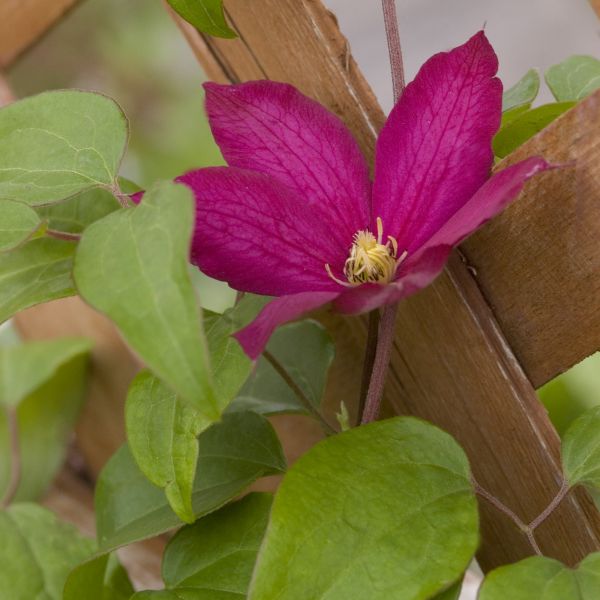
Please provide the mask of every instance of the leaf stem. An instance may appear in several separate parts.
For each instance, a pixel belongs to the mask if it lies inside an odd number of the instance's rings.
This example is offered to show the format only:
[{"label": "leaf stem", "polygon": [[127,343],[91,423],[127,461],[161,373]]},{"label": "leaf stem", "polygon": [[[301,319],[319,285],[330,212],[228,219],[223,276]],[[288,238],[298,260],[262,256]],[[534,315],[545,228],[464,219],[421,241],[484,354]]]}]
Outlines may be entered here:
[{"label": "leaf stem", "polygon": [[552,513],[558,506],[567,494],[570,489],[569,483],[565,480],[562,484],[559,490],[556,495],[543,512],[539,515],[528,525],[529,529],[534,530],[549,517]]},{"label": "leaf stem", "polygon": [[314,406],[289,374],[283,365],[266,349],[263,353],[264,358],[270,363],[275,370],[287,384],[296,396],[302,405],[314,418],[318,420],[327,434],[336,434],[337,432],[324,418],[318,410]]},{"label": "leaf stem", "polygon": [[106,186],[107,188],[119,202],[123,208],[129,208],[135,205],[134,204],[129,195],[123,192],[120,187],[117,181],[115,181],[112,186]]},{"label": "leaf stem", "polygon": [[545,520],[565,496],[569,490],[569,486],[565,487],[564,483],[555,497],[545,510],[528,525],[523,521],[509,508],[489,492],[479,485],[473,476],[471,476],[471,483],[476,494],[487,500],[490,504],[506,515],[525,535],[534,552],[539,556],[543,556],[542,552],[535,538],[534,532],[537,526]]},{"label": "leaf stem", "polygon": [[374,362],[364,410],[362,416],[361,423],[365,424],[376,420],[379,414],[385,379],[391,356],[391,351],[395,335],[395,325],[398,308],[398,302],[384,307],[380,320],[375,358]]},{"label": "leaf stem", "polygon": [[78,241],[81,239],[81,235],[77,234],[50,229],[49,228],[44,232],[49,236],[58,239],[68,241]]},{"label": "leaf stem", "polygon": [[385,27],[391,70],[394,96],[394,105],[398,101],[404,90],[405,86],[405,78],[402,53],[395,0],[382,0],[382,4]]},{"label": "leaf stem", "polygon": [[380,315],[379,310],[374,310],[369,313],[368,330],[365,350],[358,411],[358,421],[360,422],[365,406],[371,376],[373,369],[376,354],[380,319]]},{"label": "leaf stem", "polygon": [[17,412],[16,407],[8,407],[6,411],[7,419],[7,425],[10,447],[10,477],[6,491],[0,503],[0,508],[5,509],[12,503],[18,490],[21,479],[22,467]]}]

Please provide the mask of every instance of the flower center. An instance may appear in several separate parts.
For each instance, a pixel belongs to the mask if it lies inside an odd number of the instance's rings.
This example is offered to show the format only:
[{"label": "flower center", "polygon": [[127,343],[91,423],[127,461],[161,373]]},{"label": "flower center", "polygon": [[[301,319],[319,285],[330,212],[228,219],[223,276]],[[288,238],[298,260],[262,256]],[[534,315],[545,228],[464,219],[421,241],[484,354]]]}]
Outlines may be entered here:
[{"label": "flower center", "polygon": [[360,285],[368,282],[386,284],[393,280],[399,265],[408,254],[404,251],[399,258],[397,240],[390,235],[383,245],[383,230],[382,219],[377,217],[377,239],[369,230],[361,230],[355,233],[349,255],[344,265],[344,274],[347,278],[347,282],[342,281],[333,275],[330,267],[327,263],[325,267],[330,277],[338,283],[348,287]]}]

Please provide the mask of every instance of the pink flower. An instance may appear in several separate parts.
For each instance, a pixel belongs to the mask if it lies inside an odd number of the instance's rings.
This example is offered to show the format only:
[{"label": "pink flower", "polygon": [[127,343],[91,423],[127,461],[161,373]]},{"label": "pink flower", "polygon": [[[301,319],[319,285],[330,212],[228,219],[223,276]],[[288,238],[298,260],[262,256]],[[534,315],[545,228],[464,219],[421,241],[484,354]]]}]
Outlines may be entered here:
[{"label": "pink flower", "polygon": [[229,167],[207,168],[185,174],[178,179],[192,188],[197,198],[197,220],[191,261],[209,276],[226,281],[236,289],[275,297],[251,324],[235,335],[251,358],[259,357],[275,327],[329,302],[342,313],[360,313],[395,302],[424,288],[441,272],[452,248],[500,211],[517,196],[528,178],[549,166],[542,158],[531,158],[489,177],[493,160],[491,142],[501,120],[502,84],[496,77],[498,60],[483,31],[459,48],[430,57],[395,106],[377,140],[374,184],[370,182],[369,168],[350,132],[336,116],[289,85],[265,81],[228,86],[206,83],[206,105],[212,131]]}]

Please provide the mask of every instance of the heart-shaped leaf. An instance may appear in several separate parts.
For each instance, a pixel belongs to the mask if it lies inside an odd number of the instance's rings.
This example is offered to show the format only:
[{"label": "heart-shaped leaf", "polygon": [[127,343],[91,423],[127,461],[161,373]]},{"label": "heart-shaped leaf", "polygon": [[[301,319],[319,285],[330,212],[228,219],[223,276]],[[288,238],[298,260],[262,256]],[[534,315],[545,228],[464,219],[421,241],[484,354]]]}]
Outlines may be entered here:
[{"label": "heart-shaped leaf", "polygon": [[[247,596],[247,591],[258,552],[267,526],[272,500],[271,494],[253,493],[180,530],[166,548],[163,559],[162,570],[164,580],[169,592],[176,598],[192,598],[196,600],[244,600]],[[142,592],[134,596],[135,600],[149,599],[156,600],[163,597],[160,592]]]},{"label": "heart-shaped leaf", "polygon": [[146,477],[155,485],[164,489],[170,505],[181,520],[191,523],[195,518],[192,502],[192,492],[198,454],[198,435],[211,424],[189,403],[182,400],[169,388],[146,370],[139,374],[130,387],[126,404],[126,424],[129,447],[137,464]]},{"label": "heart-shaped leaf", "polygon": [[503,566],[489,573],[484,580],[478,595],[478,600],[597,600],[600,596],[600,553],[594,553],[585,558],[576,569],[571,569],[556,560],[539,556],[531,557],[514,564]]},{"label": "heart-shaped leaf", "polygon": [[262,600],[266,598],[326,600],[403,600],[407,598],[428,598],[447,589],[462,576],[476,549],[478,541],[478,522],[477,503],[472,490],[468,463],[463,451],[449,435],[429,424],[413,418],[396,418],[359,427],[329,438],[316,445],[291,468],[277,492],[266,536],[260,551],[248,600]]},{"label": "heart-shaped leaf", "polygon": [[[258,414],[249,412],[225,415],[221,422],[214,424],[199,436],[199,455],[192,495],[192,505],[196,519],[219,508],[237,495],[248,485],[260,477],[280,473],[285,470],[285,460],[279,440],[269,422]],[[101,473],[96,489],[96,506],[98,538],[101,551],[105,552],[135,541],[157,535],[178,526],[181,522],[171,509],[162,490],[148,482],[137,466],[128,447],[124,446],[111,459]]]},{"label": "heart-shaped leaf", "polygon": [[554,96],[558,102],[573,101],[578,101],[600,88],[600,60],[591,56],[578,55],[570,57],[561,63],[550,67],[545,74],[546,81]]},{"label": "heart-shaped leaf", "polygon": [[29,239],[39,228],[41,224],[41,220],[35,211],[29,206],[21,202],[9,200],[0,200],[0,252],[12,250]]},{"label": "heart-shaped leaf", "polygon": [[114,186],[121,160],[127,144],[128,132],[127,120],[119,106],[112,100],[100,94],[77,91],[52,91],[18,101],[0,109],[0,198],[18,200],[35,206],[56,202],[90,188]]},{"label": "heart-shaped leaf", "polygon": [[45,302],[76,294],[71,274],[76,247],[76,243],[50,238],[40,238],[31,241],[10,252],[0,254],[0,324],[21,310]]},{"label": "heart-shaped leaf", "polygon": [[213,389],[199,309],[188,271],[188,255],[194,220],[194,206],[191,192],[183,186],[164,182],[145,194],[140,206],[115,212],[87,228],[80,242],[75,263],[74,276],[80,296],[115,322],[129,344],[144,360],[150,369],[209,420],[217,420],[221,412]]}]

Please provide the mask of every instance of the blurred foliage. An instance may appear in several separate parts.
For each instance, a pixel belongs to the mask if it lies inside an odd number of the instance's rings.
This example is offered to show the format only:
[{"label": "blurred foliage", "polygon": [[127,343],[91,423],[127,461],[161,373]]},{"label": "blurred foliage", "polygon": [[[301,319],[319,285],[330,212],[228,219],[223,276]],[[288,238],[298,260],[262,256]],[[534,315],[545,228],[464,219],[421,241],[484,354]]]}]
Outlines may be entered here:
[{"label": "blurred foliage", "polygon": [[57,88],[77,88],[100,91],[116,99],[130,119],[131,140],[123,174],[146,188],[157,178],[171,178],[191,168],[222,163],[219,152],[211,137],[203,110],[201,83],[204,77],[189,47],[159,0],[86,0],[19,61],[9,74],[10,81],[19,97]]},{"label": "blurred foliage", "polygon": [[[9,74],[10,83],[19,97],[29,96],[49,89],[76,88],[103,92],[118,101],[130,119],[131,139],[122,170],[123,175],[146,188],[158,179],[169,179],[193,168],[224,163],[212,138],[203,109],[203,95],[201,84],[205,77],[186,42],[160,0],[85,0],[32,49],[18,61]],[[210,279],[193,269],[193,278],[200,291],[202,305],[219,313],[232,304],[236,294],[224,284]]]},{"label": "blurred foliage", "polygon": [[600,404],[600,353],[596,353],[545,385],[538,392],[541,399],[548,411],[553,422],[561,436],[571,423],[586,410]]}]

